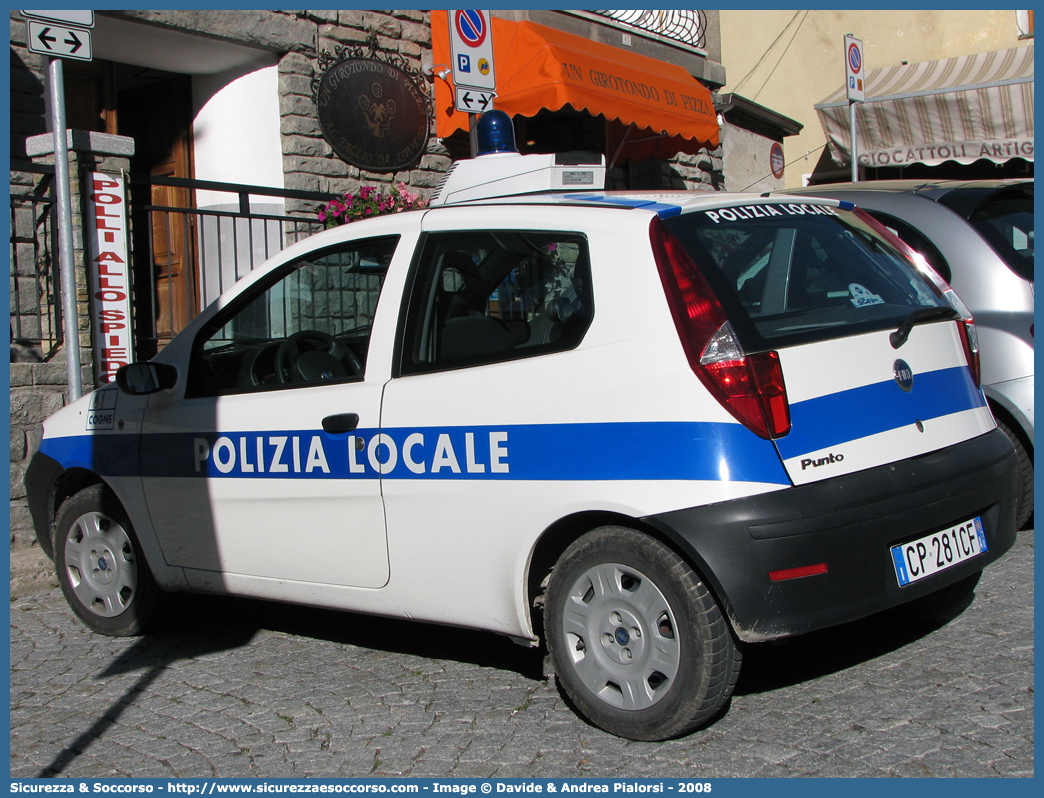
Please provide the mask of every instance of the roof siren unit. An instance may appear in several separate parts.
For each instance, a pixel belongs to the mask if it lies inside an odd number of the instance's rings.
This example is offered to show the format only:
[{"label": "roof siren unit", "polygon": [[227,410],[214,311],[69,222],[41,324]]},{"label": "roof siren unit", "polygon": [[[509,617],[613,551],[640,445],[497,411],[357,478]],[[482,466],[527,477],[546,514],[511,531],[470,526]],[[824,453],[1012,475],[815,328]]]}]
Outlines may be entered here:
[{"label": "roof siren unit", "polygon": [[495,110],[483,113],[476,124],[477,158],[455,162],[436,188],[429,205],[438,206],[496,197],[512,196],[553,191],[586,191],[603,189],[605,182],[605,162],[603,154],[579,152],[522,155],[517,151],[511,117],[503,111]]},{"label": "roof siren unit", "polygon": [[510,153],[519,154],[516,146],[512,120],[504,111],[492,110],[481,115],[476,126],[477,150],[477,156],[491,155],[498,153]]}]

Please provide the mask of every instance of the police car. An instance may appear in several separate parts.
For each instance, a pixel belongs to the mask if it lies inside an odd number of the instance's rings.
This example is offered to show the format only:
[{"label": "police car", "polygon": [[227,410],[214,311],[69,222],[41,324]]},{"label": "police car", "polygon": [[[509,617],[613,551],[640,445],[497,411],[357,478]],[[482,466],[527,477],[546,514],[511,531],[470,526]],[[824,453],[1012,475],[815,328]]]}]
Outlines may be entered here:
[{"label": "police car", "polygon": [[165,595],[177,591],[232,594],[490,630],[547,650],[560,685],[583,716],[609,732],[640,740],[670,739],[705,724],[724,708],[739,676],[742,644],[814,631],[932,595],[967,590],[1014,543],[1017,461],[1007,437],[997,429],[980,390],[974,321],[947,285],[873,219],[846,202],[767,195],[604,192],[602,159],[518,154],[493,135],[492,153],[454,164],[427,209],[350,223],[292,245],[235,286],[191,323],[152,362],[126,365],[116,380],[52,415],[25,480],[36,529],[73,611],[94,631],[112,635],[138,635],[160,616]]}]

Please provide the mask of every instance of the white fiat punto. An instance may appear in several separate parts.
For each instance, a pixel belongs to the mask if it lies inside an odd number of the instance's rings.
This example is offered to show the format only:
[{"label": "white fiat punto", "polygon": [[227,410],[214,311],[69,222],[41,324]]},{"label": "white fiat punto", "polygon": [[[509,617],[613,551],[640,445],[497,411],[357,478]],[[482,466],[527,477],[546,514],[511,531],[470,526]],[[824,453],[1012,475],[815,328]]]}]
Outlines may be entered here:
[{"label": "white fiat punto", "polygon": [[225,593],[490,630],[531,646],[546,644],[559,683],[581,713],[604,730],[638,740],[669,739],[705,724],[724,708],[738,679],[742,645],[837,625],[932,594],[964,592],[1014,543],[1018,465],[1010,443],[997,429],[980,389],[974,322],[946,284],[874,220],[846,202],[737,194],[604,192],[602,160],[500,152],[455,164],[428,208],[344,225],[292,245],[221,296],[150,362],[125,366],[116,380],[52,415],[25,480],[37,533],[73,610],[90,628],[108,635],[140,634],[157,618],[169,591]]}]

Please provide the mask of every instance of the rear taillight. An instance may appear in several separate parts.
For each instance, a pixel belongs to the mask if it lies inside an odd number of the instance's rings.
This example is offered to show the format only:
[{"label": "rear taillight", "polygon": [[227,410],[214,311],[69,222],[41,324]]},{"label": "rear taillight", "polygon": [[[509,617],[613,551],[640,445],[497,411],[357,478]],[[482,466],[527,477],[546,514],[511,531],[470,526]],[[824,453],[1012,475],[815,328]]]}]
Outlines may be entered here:
[{"label": "rear taillight", "polygon": [[969,367],[976,387],[981,387],[981,372],[979,346],[976,327],[971,311],[951,288],[944,283],[943,297],[961,317],[958,326],[961,340]]},{"label": "rear taillight", "polygon": [[981,387],[981,372],[979,347],[976,329],[973,319],[970,314],[962,318],[959,324],[960,336],[971,373],[976,387]]},{"label": "rear taillight", "polygon": [[655,259],[680,340],[691,368],[708,390],[741,423],[763,438],[777,438],[787,434],[790,428],[789,406],[778,353],[770,352],[747,355],[742,348],[717,297],[686,251],[658,218],[651,223],[650,236]]}]

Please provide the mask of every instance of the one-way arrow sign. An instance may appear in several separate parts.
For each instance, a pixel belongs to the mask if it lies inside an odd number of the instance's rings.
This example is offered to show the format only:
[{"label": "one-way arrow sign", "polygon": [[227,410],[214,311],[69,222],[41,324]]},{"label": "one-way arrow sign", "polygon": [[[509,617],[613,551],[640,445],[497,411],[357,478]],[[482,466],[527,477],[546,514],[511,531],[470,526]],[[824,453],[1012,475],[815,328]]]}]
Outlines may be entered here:
[{"label": "one-way arrow sign", "polygon": [[465,86],[456,86],[455,91],[455,108],[460,111],[471,113],[481,113],[494,109],[493,100],[496,92],[481,91]]},{"label": "one-way arrow sign", "polygon": [[33,20],[28,20],[28,46],[31,51],[48,55],[53,57],[68,58],[88,61],[92,60],[92,51],[90,34],[88,30],[51,25]]}]

